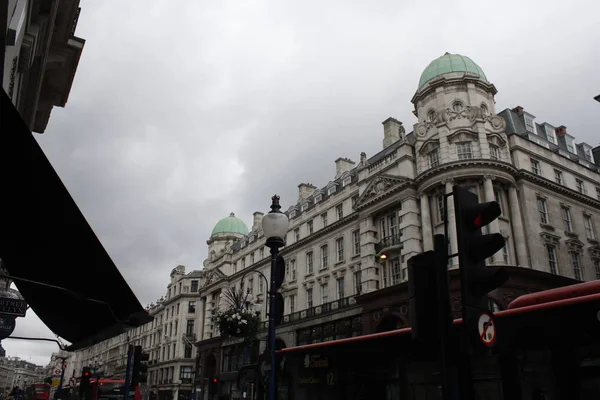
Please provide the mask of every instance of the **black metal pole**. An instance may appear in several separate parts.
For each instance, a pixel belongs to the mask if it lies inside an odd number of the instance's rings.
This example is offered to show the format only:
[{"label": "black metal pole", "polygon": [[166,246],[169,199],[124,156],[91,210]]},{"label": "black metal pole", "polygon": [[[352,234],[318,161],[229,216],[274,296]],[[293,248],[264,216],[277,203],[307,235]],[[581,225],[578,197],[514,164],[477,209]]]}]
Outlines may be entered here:
[{"label": "black metal pole", "polygon": [[270,279],[271,283],[269,289],[269,319],[268,340],[268,344],[271,362],[271,366],[269,382],[268,400],[276,400],[276,376],[277,378],[276,369],[276,350],[275,346],[276,340],[275,311],[275,294],[273,290],[275,286],[275,278],[276,262],[279,251],[278,245],[273,245],[270,247],[271,253],[271,264]]},{"label": "black metal pole", "polygon": [[62,362],[61,367],[61,374],[60,381],[58,386],[58,390],[62,389],[64,377],[65,369],[65,362],[66,358],[65,357],[61,357]]},{"label": "black metal pole", "polygon": [[134,345],[129,345],[128,348],[127,361],[125,377],[124,388],[124,395],[123,399],[125,400],[129,400],[130,377],[131,373],[131,367],[134,349]]}]

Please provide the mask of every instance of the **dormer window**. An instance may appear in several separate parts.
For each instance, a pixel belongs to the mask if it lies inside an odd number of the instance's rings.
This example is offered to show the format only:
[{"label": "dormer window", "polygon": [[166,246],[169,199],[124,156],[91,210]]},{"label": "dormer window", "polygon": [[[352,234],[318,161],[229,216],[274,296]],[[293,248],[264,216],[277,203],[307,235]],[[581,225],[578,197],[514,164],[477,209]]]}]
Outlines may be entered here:
[{"label": "dormer window", "polygon": [[336,191],[336,186],[333,186],[328,189],[327,193],[329,196],[335,193]]},{"label": "dormer window", "polygon": [[527,116],[524,116],[525,121],[526,129],[528,132],[534,132],[534,126],[533,119]]},{"label": "dormer window", "polygon": [[302,211],[306,211],[308,209],[309,205],[308,203],[304,203],[303,205],[302,203],[301,210]]},{"label": "dormer window", "polygon": [[249,238],[249,243],[250,243],[254,242],[255,238],[254,234],[253,236],[252,234]]},{"label": "dormer window", "polygon": [[290,219],[295,217],[296,216],[296,212],[297,211],[293,210],[289,212],[289,217]]},{"label": "dormer window", "polygon": [[343,188],[344,187],[350,184],[351,182],[351,178],[352,180],[351,176],[349,176],[345,178],[344,179],[342,183]]},{"label": "dormer window", "polygon": [[316,204],[317,203],[320,202],[322,199],[322,195],[320,194],[316,196],[315,196],[314,200]]}]

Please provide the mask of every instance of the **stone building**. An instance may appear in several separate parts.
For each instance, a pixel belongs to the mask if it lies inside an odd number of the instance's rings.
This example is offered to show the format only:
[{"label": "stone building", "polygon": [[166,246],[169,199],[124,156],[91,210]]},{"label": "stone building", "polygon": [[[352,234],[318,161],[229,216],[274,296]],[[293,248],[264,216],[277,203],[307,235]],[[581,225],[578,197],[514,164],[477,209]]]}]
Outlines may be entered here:
[{"label": "stone building", "polygon": [[2,86],[31,131],[44,134],[53,106],[63,107],[66,105],[85,41],[74,35],[80,13],[79,0],[58,1],[54,0],[8,0],[7,11],[9,20],[0,22],[6,34],[6,46],[1,50],[0,57],[2,64]]},{"label": "stone building", "polygon": [[[444,212],[448,213],[450,254],[457,250],[452,198],[444,209],[444,195],[452,192],[453,184],[467,187],[483,201],[499,201],[503,214],[486,229],[506,237],[506,247],[489,259],[488,265],[508,266],[512,277],[505,286],[490,295],[490,308],[504,308],[514,297],[532,291],[600,278],[600,250],[596,228],[600,215],[600,150],[585,143],[577,143],[564,126],[540,121],[522,107],[497,111],[494,99],[497,90],[477,64],[467,57],[447,53],[431,62],[423,72],[412,100],[417,121],[409,134],[400,121],[390,117],[383,122],[383,149],[371,157],[361,153],[358,163],[346,158],[337,158],[331,181],[320,189],[309,183],[299,184],[298,196],[286,212],[291,222],[282,254],[286,261],[286,279],[282,290],[285,300],[285,317],[277,332],[280,346],[292,346],[336,339],[406,326],[409,322],[406,285],[408,259],[416,253],[433,249],[433,236],[444,231]],[[262,213],[256,211],[250,231],[233,213],[219,222],[208,241],[209,255],[203,264],[209,280],[200,285],[199,298],[205,317],[198,347],[200,354],[198,368],[204,380],[213,375],[220,375],[220,393],[231,393],[237,389],[237,372],[242,366],[256,361],[257,352],[235,339],[221,338],[211,315],[213,310],[224,308],[223,291],[229,287],[249,287],[253,304],[264,304],[268,284],[259,273],[269,277],[269,258],[261,228]],[[460,310],[460,299],[453,298],[455,310]],[[457,268],[458,259],[448,262],[451,269]],[[265,307],[256,310],[266,319]],[[264,331],[259,337],[264,348]],[[454,277],[453,292],[458,293]]]},{"label": "stone building", "polygon": [[203,320],[202,309],[198,307],[199,293],[199,284],[204,281],[205,271],[193,271],[186,273],[184,266],[180,265],[172,270],[165,295],[146,308],[154,318],[152,322],[84,349],[71,353],[65,376],[80,379],[83,367],[91,367],[94,373],[107,378],[124,379],[126,369],[128,345],[142,346],[144,352],[149,354],[148,383],[143,387],[147,398],[166,400],[181,399],[188,399],[192,391],[197,352],[194,346],[198,339]]}]

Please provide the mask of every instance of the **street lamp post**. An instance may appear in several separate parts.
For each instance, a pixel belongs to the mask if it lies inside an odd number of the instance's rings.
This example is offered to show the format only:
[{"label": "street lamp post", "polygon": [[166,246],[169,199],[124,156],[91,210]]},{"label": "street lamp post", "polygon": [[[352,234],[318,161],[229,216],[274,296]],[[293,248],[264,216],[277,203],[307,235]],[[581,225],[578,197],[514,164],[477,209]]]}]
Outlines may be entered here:
[{"label": "street lamp post", "polygon": [[276,270],[277,258],[279,253],[279,249],[284,246],[289,223],[288,217],[280,211],[281,207],[279,203],[280,197],[275,194],[272,199],[271,211],[263,217],[262,222],[263,233],[266,238],[266,246],[270,248],[271,258],[270,284],[269,291],[269,315],[268,338],[268,347],[270,355],[271,365],[268,392],[268,400],[276,400],[276,358],[275,349],[276,337],[275,314],[276,300],[275,302]]}]

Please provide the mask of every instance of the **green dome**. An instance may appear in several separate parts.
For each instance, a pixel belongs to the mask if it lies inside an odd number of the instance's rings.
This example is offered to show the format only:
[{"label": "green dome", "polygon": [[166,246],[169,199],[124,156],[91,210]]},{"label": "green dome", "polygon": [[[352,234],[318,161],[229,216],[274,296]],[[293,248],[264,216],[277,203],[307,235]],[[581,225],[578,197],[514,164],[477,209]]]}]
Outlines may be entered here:
[{"label": "green dome", "polygon": [[420,78],[418,90],[427,82],[445,73],[460,72],[468,72],[477,75],[481,80],[488,81],[482,69],[468,57],[457,54],[444,53],[444,55],[431,62],[423,72]]},{"label": "green dome", "polygon": [[249,231],[245,223],[241,220],[235,217],[235,214],[232,212],[229,217],[223,218],[217,223],[212,231],[211,236],[216,234],[223,233],[232,233],[246,235],[250,232]]}]

